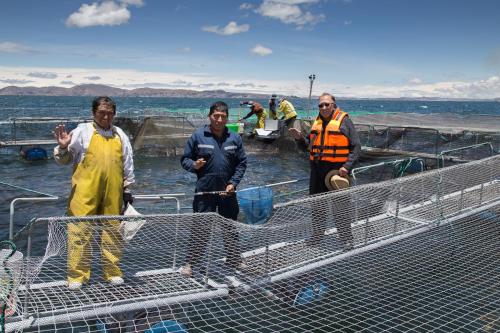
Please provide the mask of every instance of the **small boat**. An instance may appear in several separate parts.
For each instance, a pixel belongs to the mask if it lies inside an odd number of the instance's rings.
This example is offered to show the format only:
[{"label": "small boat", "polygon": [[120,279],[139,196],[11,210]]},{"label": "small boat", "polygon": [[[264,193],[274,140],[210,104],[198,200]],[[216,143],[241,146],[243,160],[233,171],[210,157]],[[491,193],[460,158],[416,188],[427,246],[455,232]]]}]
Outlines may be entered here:
[{"label": "small boat", "polygon": [[283,122],[279,120],[267,119],[266,118],[264,129],[258,128],[260,129],[256,129],[256,133],[255,138],[258,140],[263,141],[267,143],[273,142],[277,139],[281,137],[281,130],[283,127]]}]

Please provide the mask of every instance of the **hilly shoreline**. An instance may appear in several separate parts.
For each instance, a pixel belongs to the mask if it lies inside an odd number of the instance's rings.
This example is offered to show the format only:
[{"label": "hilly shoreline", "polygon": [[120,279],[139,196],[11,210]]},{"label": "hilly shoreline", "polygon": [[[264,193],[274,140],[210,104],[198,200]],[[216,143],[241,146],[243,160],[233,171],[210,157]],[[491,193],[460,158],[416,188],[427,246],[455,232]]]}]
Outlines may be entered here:
[{"label": "hilly shoreline", "polygon": [[[200,91],[185,89],[138,88],[130,90],[124,89],[98,84],[83,84],[67,88],[54,86],[42,87],[28,87],[8,86],[0,89],[0,96],[98,96],[129,97],[186,98],[214,98],[261,99],[268,99],[272,93],[267,94],[244,92],[230,92],[222,90],[206,90]],[[500,102],[500,98],[484,99],[451,98],[433,97],[392,97],[369,98],[344,96],[339,98],[346,100],[390,100],[413,101],[472,101],[495,102]],[[290,98],[306,98],[308,97],[288,96]],[[312,95],[313,99],[319,97]]]},{"label": "hilly shoreline", "polygon": [[10,86],[0,89],[0,96],[5,96],[9,95],[14,96],[99,96],[104,95],[116,97],[176,97],[199,98],[269,98],[270,94],[262,94],[239,92],[229,92],[222,90],[209,90],[199,91],[184,89],[168,89],[146,88],[138,88],[130,90],[112,87],[106,85],[92,84],[84,84],[68,88],[52,86],[46,87],[26,87]]}]

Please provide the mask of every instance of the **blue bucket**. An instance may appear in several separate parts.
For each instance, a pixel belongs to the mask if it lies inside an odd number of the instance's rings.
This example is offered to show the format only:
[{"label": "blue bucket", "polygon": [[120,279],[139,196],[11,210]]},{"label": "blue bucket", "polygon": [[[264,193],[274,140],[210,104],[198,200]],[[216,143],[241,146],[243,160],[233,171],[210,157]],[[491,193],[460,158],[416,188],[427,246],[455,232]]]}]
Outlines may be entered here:
[{"label": "blue bucket", "polygon": [[182,324],[174,320],[164,320],[154,325],[149,329],[144,332],[145,333],[186,333],[188,332],[186,327]]},{"label": "blue bucket", "polygon": [[21,153],[22,155],[25,159],[30,161],[43,160],[47,159],[48,155],[46,150],[40,147],[34,147],[22,151]]},{"label": "blue bucket", "polygon": [[265,223],[271,214],[273,209],[273,193],[271,188],[267,187],[260,187],[242,191],[237,193],[237,195],[240,207],[242,209],[245,216],[245,222],[248,224],[261,224]]},{"label": "blue bucket", "polygon": [[318,301],[324,296],[325,296],[328,291],[328,284],[322,281],[315,281],[315,282],[302,288],[296,295],[293,301],[293,306],[296,307],[303,306],[312,302]]}]

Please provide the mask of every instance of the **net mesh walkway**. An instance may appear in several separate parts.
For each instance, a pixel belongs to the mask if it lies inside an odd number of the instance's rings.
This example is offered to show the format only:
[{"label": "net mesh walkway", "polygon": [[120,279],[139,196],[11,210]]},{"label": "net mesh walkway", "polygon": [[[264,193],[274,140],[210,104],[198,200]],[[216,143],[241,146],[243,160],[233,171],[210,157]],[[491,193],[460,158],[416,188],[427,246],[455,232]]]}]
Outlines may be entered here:
[{"label": "net mesh walkway", "polygon": [[[216,214],[148,215],[134,217],[117,216],[78,218],[61,217],[34,220],[31,229],[47,226],[49,233],[45,255],[37,258],[25,253],[23,274],[15,298],[15,313],[7,319],[7,331],[134,332],[172,325],[180,332],[277,332],[494,332],[500,329],[500,155],[486,159],[374,184],[363,185],[347,190],[306,197],[279,206],[265,225],[247,225],[225,219]],[[92,228],[91,245],[83,258],[91,263],[92,278],[80,290],[71,290],[67,288],[68,225],[84,223]],[[117,226],[114,240],[122,250],[120,265],[124,275],[125,284],[113,285],[102,279],[102,232],[113,223]],[[182,275],[179,270],[195,245],[198,258],[191,277]],[[134,237],[126,242],[121,236],[124,226],[138,228]],[[236,254],[242,255],[244,265],[233,267],[227,259]]]}]

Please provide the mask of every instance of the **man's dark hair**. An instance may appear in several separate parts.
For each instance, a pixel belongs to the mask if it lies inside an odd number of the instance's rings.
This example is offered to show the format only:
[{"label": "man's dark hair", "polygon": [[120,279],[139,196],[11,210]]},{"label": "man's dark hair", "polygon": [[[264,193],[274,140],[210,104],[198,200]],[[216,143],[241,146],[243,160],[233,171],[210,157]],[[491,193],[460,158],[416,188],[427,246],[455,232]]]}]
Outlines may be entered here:
[{"label": "man's dark hair", "polygon": [[116,115],[116,105],[115,101],[111,98],[107,96],[99,96],[94,99],[92,103],[92,110],[93,114],[95,114],[99,106],[103,104],[106,104],[112,107],[114,115],[115,113]]},{"label": "man's dark hair", "polygon": [[225,112],[228,117],[228,106],[225,102],[221,101],[217,101],[210,106],[209,115],[209,116],[213,114],[215,111],[224,112]]}]

